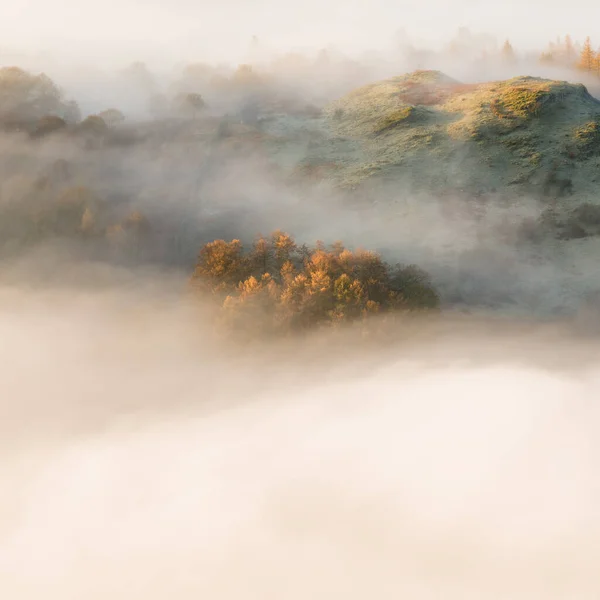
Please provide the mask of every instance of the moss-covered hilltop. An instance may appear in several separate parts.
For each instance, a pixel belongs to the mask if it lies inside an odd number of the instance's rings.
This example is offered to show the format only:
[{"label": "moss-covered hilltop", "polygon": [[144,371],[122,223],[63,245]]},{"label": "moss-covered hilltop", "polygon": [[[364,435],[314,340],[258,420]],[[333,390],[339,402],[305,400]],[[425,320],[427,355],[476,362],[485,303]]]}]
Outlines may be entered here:
[{"label": "moss-covered hilltop", "polygon": [[445,190],[462,190],[467,193],[506,192],[554,198],[576,195],[583,201],[596,195],[595,185],[600,161],[600,102],[591,96],[583,85],[529,77],[479,84],[463,84],[435,71],[419,71],[362,87],[328,105],[324,111],[327,124],[334,137],[352,139],[361,150],[361,160],[348,163],[340,175],[340,185],[353,187],[372,179],[392,182],[401,180],[416,189]]}]

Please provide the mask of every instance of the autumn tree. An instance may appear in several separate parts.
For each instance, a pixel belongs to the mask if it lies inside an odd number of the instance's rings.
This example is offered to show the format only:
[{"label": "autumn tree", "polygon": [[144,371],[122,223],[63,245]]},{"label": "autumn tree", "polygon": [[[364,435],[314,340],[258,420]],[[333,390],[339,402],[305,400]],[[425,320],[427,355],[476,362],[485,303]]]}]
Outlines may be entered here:
[{"label": "autumn tree", "polygon": [[280,294],[279,288],[268,273],[259,278],[251,276],[239,283],[234,293],[227,296],[223,303],[223,310],[221,316],[221,322],[238,333],[248,333],[252,335],[258,333],[274,333],[277,329],[277,321],[273,318],[276,313]]},{"label": "autumn tree", "polygon": [[232,291],[247,275],[247,262],[243,254],[243,249],[240,240],[233,240],[229,242],[222,240],[216,240],[205,245],[200,251],[192,280],[193,284],[215,292]]},{"label": "autumn tree", "polygon": [[222,304],[224,322],[246,329],[251,325],[261,331],[293,331],[352,322],[374,314],[437,308],[439,299],[426,273],[415,266],[392,266],[385,262],[379,254],[366,250],[351,251],[338,241],[328,249],[323,243],[317,243],[314,247],[298,246],[290,235],[278,230],[268,238],[260,236],[248,252],[244,252],[240,241],[217,240],[206,245],[201,249],[192,282],[196,288],[211,292]]},{"label": "autumn tree", "polygon": [[596,76],[600,78],[600,48],[595,54],[594,58],[593,67],[593,71]]},{"label": "autumn tree", "polygon": [[580,70],[590,73],[594,71],[596,58],[596,54],[592,48],[590,37],[588,36],[585,41],[582,49],[580,54],[579,61],[577,65]]},{"label": "autumn tree", "polygon": [[271,242],[273,246],[277,270],[280,270],[285,262],[289,261],[296,249],[296,244],[292,237],[286,233],[278,230],[271,235]]}]

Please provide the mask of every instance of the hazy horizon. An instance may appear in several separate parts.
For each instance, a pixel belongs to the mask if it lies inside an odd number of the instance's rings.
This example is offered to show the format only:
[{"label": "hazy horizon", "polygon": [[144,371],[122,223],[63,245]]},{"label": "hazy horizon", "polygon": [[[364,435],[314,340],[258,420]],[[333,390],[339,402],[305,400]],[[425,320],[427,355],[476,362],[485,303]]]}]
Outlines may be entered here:
[{"label": "hazy horizon", "polygon": [[324,3],[313,0],[291,5],[271,0],[260,0],[255,3],[228,0],[215,5],[205,1],[175,0],[168,2],[132,0],[107,0],[101,4],[88,0],[63,0],[59,3],[49,3],[44,0],[24,0],[18,3],[4,3],[0,8],[0,62],[3,48],[10,52],[42,53],[45,58],[72,62],[89,60],[100,65],[121,63],[124,53],[129,59],[178,61],[183,60],[242,60],[254,35],[267,48],[278,52],[297,49],[317,49],[331,45],[351,53],[390,48],[397,32],[402,30],[417,43],[436,47],[453,37],[459,27],[466,27],[474,33],[494,35],[500,43],[507,37],[523,51],[538,48],[566,33],[581,41],[595,32],[589,25],[600,12],[598,8],[589,9],[584,0],[576,0],[570,4],[568,13],[560,6],[549,6],[540,2],[523,3],[513,0],[503,3],[484,3],[467,0],[449,3],[439,1],[424,3],[414,1],[390,4],[383,0]]}]

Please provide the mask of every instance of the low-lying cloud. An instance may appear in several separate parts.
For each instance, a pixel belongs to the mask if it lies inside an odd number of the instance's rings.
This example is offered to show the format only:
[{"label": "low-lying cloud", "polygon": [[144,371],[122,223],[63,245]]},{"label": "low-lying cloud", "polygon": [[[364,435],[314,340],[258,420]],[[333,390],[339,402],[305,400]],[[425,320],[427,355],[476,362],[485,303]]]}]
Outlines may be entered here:
[{"label": "low-lying cloud", "polygon": [[0,517],[0,595],[15,600],[101,598],[258,598],[435,598],[595,598],[600,524],[598,374],[594,364],[596,345],[548,328],[441,323],[416,336],[410,328],[397,331],[398,342],[360,345],[352,332],[343,344],[328,336],[281,349],[266,346],[249,352],[215,342],[204,316],[164,294],[103,293],[27,292],[15,287],[2,290],[1,470]]}]

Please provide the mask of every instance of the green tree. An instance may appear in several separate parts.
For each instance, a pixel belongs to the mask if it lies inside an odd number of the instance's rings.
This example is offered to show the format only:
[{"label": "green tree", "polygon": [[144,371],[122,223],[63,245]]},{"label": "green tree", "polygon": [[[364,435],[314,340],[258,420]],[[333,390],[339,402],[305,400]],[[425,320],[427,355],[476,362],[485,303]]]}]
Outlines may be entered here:
[{"label": "green tree", "polygon": [[422,269],[416,265],[409,265],[407,266],[397,265],[390,270],[390,278],[389,283],[390,287],[393,292],[395,300],[400,302],[406,308],[410,310],[427,309],[432,309],[437,307],[440,301],[439,297],[432,284],[430,276]]},{"label": "green tree", "polygon": [[364,287],[368,300],[380,304],[385,304],[388,299],[389,293],[389,278],[388,267],[379,254],[372,251],[364,250],[360,250],[354,253],[354,262],[353,271],[358,279]]}]

